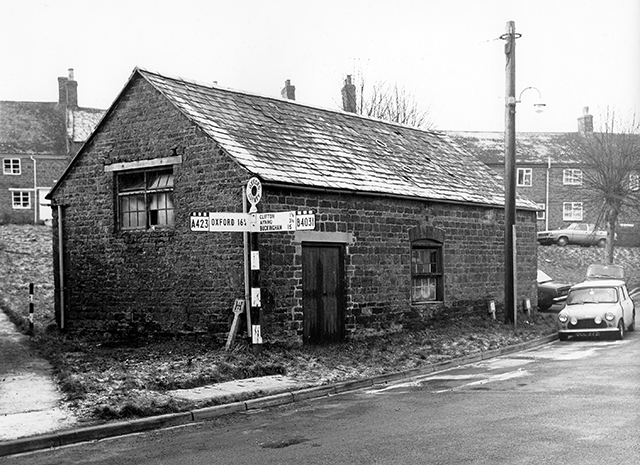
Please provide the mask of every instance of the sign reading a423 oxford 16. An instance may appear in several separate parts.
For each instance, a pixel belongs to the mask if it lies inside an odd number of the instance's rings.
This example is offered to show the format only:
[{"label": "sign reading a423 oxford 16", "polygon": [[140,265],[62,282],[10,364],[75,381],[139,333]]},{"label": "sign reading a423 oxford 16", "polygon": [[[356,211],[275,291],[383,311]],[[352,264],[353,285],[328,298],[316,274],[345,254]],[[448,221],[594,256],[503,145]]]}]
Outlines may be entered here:
[{"label": "sign reading a423 oxford 16", "polygon": [[229,212],[211,212],[202,217],[203,214],[192,214],[190,222],[191,230],[194,231],[233,232],[242,232],[250,230],[249,215],[245,213]]}]

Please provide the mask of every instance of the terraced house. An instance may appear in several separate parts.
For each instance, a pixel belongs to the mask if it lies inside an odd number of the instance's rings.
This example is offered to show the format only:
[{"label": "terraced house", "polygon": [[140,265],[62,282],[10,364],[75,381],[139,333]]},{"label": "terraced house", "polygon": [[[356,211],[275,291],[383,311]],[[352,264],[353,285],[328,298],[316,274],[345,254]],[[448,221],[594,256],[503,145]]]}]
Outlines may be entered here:
[{"label": "terraced house", "polygon": [[[152,332],[228,332],[235,299],[260,300],[263,339],[311,343],[345,339],[397,329],[412,321],[423,320],[441,309],[487,312],[487,299],[504,300],[504,188],[494,172],[444,135],[367,118],[344,111],[317,108],[293,101],[293,88],[288,81],[284,99],[261,96],[136,68],[111,108],[49,195],[54,208],[54,250],[57,321],[67,331],[133,336]],[[213,230],[197,218],[227,218],[213,221],[218,229],[245,215],[248,199],[266,219],[275,213],[312,215],[316,222],[299,229],[294,221],[284,228],[266,227],[252,244],[259,253],[260,289],[247,297],[245,230]],[[517,198],[518,297],[536,302],[536,205],[525,198]],[[257,190],[247,194],[249,180]]]},{"label": "terraced house", "polygon": [[[538,230],[559,229],[575,222],[595,223],[600,213],[599,209],[587,201],[589,196],[585,192],[584,174],[585,164],[581,159],[578,148],[580,138],[586,137],[594,133],[593,117],[586,106],[577,121],[577,131],[569,133],[535,133],[521,132],[517,133],[516,167],[517,173],[516,183],[518,192],[535,202],[538,208],[537,221]],[[451,131],[446,133],[463,148],[470,151],[502,177],[504,171],[504,132]],[[640,245],[640,217],[630,211],[625,216],[621,217],[617,232],[619,243],[625,245]],[[630,183],[637,183],[638,175],[631,174]]]},{"label": "terraced house", "polygon": [[77,83],[74,79],[73,69],[69,69],[68,77],[58,77],[58,102],[0,101],[0,157],[2,161],[2,171],[0,175],[0,223],[39,223],[51,220],[52,216],[49,202],[45,200],[45,196],[64,171],[67,165],[102,117],[104,110],[78,107],[78,98]]}]

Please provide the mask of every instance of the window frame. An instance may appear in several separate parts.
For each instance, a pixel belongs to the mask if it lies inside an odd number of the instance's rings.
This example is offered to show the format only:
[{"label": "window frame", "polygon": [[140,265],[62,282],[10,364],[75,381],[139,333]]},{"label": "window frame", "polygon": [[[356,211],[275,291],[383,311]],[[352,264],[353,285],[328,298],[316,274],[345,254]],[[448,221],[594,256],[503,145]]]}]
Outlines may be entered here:
[{"label": "window frame", "polygon": [[546,218],[546,204],[544,203],[537,203],[538,209],[536,215],[537,220],[545,220]]},{"label": "window frame", "polygon": [[563,202],[563,221],[583,221],[584,210],[583,209],[583,202]]},{"label": "window frame", "polygon": [[[411,304],[440,303],[444,301],[444,261],[443,246],[442,242],[431,239],[419,239],[411,241],[410,260],[411,258]],[[432,254],[431,258],[435,258],[435,261],[421,263],[424,265],[430,264],[435,266],[435,270],[429,271],[419,271],[415,253],[417,251],[425,251]],[[434,298],[422,297],[418,296],[416,292],[418,288],[416,280],[425,280],[433,279],[435,284],[431,285],[427,284],[428,287],[433,287],[435,295]],[[419,287],[424,289],[424,283]]]},{"label": "window frame", "polygon": [[[20,158],[3,158],[3,174],[12,176],[13,175],[20,175],[22,174],[21,170],[22,166]],[[17,168],[13,165],[17,164]]]},{"label": "window frame", "polygon": [[564,168],[563,171],[563,185],[570,185],[581,186],[583,183],[583,173],[581,169],[577,168]]},{"label": "window frame", "polygon": [[[516,175],[517,183],[517,187],[532,187],[532,182],[533,172],[532,168],[517,168],[517,177]],[[522,172],[522,177],[521,175]]]},{"label": "window frame", "polygon": [[[12,190],[12,209],[17,210],[30,210],[32,207],[31,195],[31,191],[27,190]],[[24,196],[26,195],[27,204],[24,206]],[[20,196],[19,202],[16,202],[16,196]]]},{"label": "window frame", "polygon": [[[173,165],[152,167],[145,169],[119,170],[115,174],[116,229],[121,232],[140,231],[147,231],[159,229],[166,230],[175,228],[174,174]],[[164,185],[153,186],[154,184],[164,182]],[[129,202],[126,209],[124,208],[125,202]],[[125,222],[125,216],[129,219]]]},{"label": "window frame", "polygon": [[638,172],[631,172],[629,175],[629,189],[631,192],[635,192],[640,190],[640,173]]}]

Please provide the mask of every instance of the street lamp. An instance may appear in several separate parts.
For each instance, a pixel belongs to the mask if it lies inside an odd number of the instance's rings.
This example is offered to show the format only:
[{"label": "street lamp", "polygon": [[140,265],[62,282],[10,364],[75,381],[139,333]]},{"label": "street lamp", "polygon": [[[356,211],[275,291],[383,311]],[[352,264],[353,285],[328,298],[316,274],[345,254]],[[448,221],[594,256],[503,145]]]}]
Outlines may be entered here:
[{"label": "street lamp", "polygon": [[504,169],[505,189],[505,281],[504,289],[505,295],[505,321],[513,324],[515,331],[517,327],[517,297],[516,286],[517,280],[515,239],[516,195],[516,139],[515,122],[516,104],[520,103],[523,92],[532,89],[538,91],[539,101],[534,105],[536,112],[541,112],[545,106],[541,101],[540,91],[534,87],[528,87],[522,90],[517,100],[515,96],[515,41],[522,35],[515,32],[515,22],[509,21],[506,25],[506,33],[499,38],[505,40],[506,70],[505,138],[505,165]]}]

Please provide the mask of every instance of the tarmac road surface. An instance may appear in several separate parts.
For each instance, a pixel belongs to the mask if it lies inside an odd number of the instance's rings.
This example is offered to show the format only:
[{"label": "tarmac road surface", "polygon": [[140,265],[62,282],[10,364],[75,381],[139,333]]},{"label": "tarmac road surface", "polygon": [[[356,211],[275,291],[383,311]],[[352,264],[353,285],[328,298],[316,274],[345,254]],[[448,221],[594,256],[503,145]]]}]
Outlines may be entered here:
[{"label": "tarmac road surface", "polygon": [[588,339],[553,343],[531,350],[504,356],[388,385],[266,409],[231,415],[202,423],[2,458],[6,464],[190,464],[417,464],[526,464],[559,463],[566,464],[637,463],[640,448],[640,332],[634,332],[621,341]]}]

